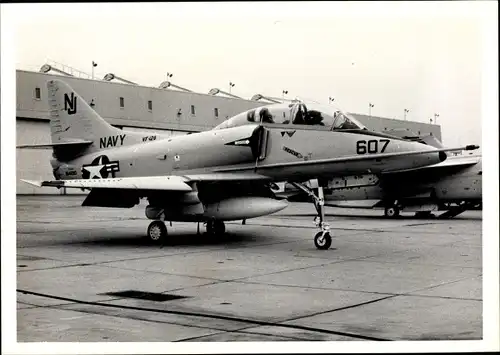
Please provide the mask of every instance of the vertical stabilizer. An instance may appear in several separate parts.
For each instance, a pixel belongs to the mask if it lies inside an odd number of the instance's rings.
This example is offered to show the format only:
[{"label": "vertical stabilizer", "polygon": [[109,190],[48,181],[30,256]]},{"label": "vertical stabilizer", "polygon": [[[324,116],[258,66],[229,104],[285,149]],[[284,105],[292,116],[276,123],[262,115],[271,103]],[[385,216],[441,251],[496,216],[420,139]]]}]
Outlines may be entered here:
[{"label": "vertical stabilizer", "polygon": [[52,80],[47,82],[48,94],[48,102],[50,119],[51,137],[52,143],[60,143],[84,141],[93,141],[92,145],[88,147],[86,152],[91,152],[99,149],[99,141],[100,137],[118,136],[124,132],[110,125],[102,118],[68,85],[62,81],[58,80]]}]

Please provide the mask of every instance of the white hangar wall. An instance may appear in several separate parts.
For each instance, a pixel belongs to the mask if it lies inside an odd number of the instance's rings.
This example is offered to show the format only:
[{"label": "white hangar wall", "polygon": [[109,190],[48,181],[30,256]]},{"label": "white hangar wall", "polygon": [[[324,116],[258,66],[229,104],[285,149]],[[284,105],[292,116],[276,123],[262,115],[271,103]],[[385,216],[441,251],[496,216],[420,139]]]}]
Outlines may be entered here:
[{"label": "white hangar wall", "polygon": [[[16,145],[50,143],[50,130],[49,125],[46,81],[53,79],[60,79],[66,82],[85,100],[89,103],[93,101],[95,110],[109,123],[124,130],[160,131],[164,134],[178,135],[207,130],[221,123],[226,119],[248,109],[261,106],[266,103],[255,101],[164,89],[96,80],[17,70],[16,75]],[[18,194],[57,194],[66,193],[53,188],[36,188],[21,182],[20,179],[40,180],[53,178],[50,162],[52,150],[16,149],[16,190]],[[417,134],[432,134],[441,139],[440,126],[416,122],[396,120],[379,117],[353,114],[370,129],[380,131],[395,129],[409,130]],[[79,190],[68,189],[67,193],[83,193]]]}]

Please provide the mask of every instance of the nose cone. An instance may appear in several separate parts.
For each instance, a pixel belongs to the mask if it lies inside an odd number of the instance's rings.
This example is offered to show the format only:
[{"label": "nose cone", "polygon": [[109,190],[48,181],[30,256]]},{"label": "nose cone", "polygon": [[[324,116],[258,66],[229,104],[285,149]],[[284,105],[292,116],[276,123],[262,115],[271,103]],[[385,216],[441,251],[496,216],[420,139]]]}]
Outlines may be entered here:
[{"label": "nose cone", "polygon": [[439,156],[440,162],[442,162],[446,160],[447,158],[447,154],[444,152],[439,152]]}]

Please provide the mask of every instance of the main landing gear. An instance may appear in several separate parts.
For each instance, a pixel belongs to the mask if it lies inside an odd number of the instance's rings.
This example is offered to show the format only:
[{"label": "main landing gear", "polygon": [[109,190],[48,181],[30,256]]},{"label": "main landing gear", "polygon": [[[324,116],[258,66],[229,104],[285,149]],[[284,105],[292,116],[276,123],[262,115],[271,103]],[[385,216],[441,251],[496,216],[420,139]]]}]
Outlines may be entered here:
[{"label": "main landing gear", "polygon": [[150,240],[151,241],[157,244],[163,243],[166,239],[168,235],[167,227],[166,226],[164,222],[160,220],[156,220],[152,222],[151,222],[147,230],[147,235]]},{"label": "main landing gear", "polygon": [[324,250],[329,249],[332,243],[332,239],[329,232],[330,227],[324,220],[325,215],[324,206],[324,194],[322,186],[318,186],[318,197],[314,194],[313,190],[301,184],[297,183],[292,183],[293,185],[307,193],[311,197],[313,198],[316,209],[318,212],[318,216],[315,217],[314,221],[316,225],[320,230],[314,237],[314,243],[317,249]]},{"label": "main landing gear", "polygon": [[400,210],[399,206],[395,203],[393,205],[387,206],[385,208],[384,213],[385,217],[392,218],[397,218],[400,214]]},{"label": "main landing gear", "polygon": [[206,230],[207,234],[215,236],[224,234],[225,232],[225,225],[223,221],[215,220],[211,220],[206,223]]},{"label": "main landing gear", "polygon": [[[150,241],[156,244],[163,244],[166,240],[168,236],[167,228],[163,220],[154,220],[149,224],[147,231],[147,236]],[[225,232],[225,225],[223,221],[215,220],[206,222],[206,231],[209,236],[222,236]]]}]

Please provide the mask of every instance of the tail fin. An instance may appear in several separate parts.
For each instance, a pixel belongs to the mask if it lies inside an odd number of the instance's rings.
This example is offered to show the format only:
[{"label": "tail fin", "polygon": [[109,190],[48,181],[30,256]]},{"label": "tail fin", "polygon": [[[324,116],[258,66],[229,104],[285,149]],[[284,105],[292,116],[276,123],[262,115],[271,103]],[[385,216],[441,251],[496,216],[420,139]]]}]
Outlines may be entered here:
[{"label": "tail fin", "polygon": [[85,148],[87,154],[99,150],[99,140],[103,137],[111,137],[123,135],[122,131],[110,125],[102,118],[67,84],[59,80],[51,80],[47,82],[48,94],[48,102],[50,118],[51,138],[53,144],[74,142],[89,141],[93,142],[89,147]]}]

